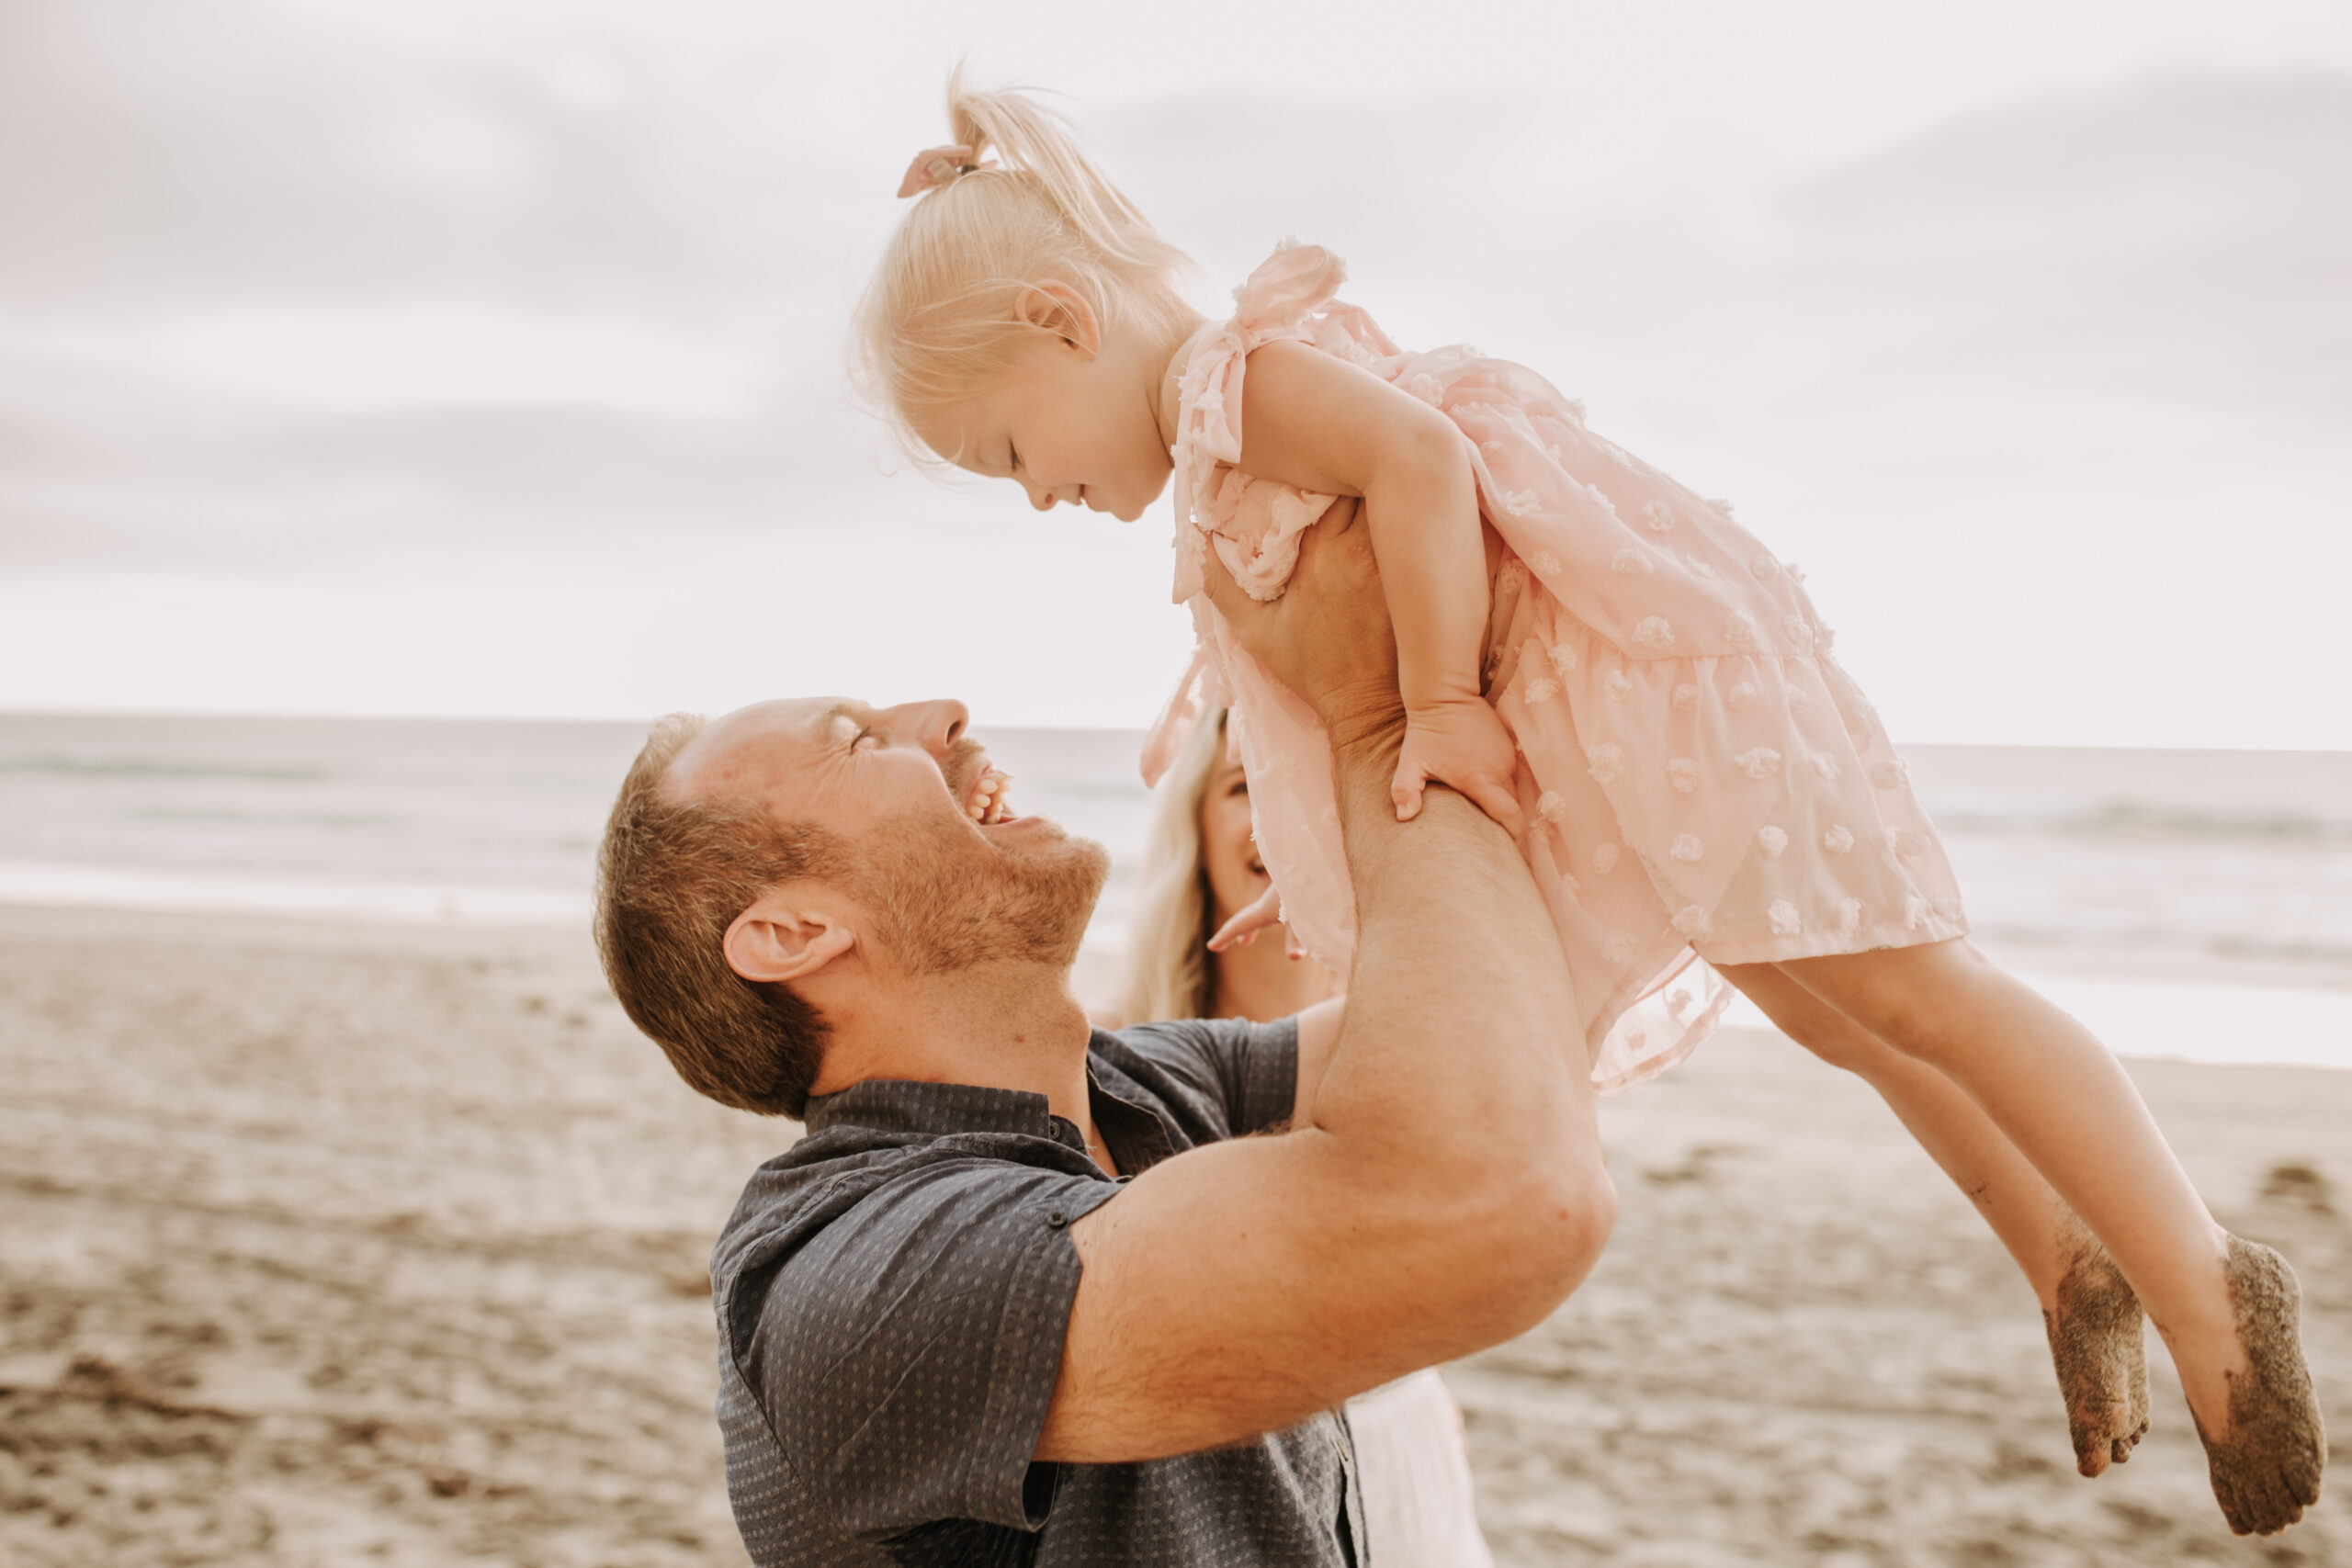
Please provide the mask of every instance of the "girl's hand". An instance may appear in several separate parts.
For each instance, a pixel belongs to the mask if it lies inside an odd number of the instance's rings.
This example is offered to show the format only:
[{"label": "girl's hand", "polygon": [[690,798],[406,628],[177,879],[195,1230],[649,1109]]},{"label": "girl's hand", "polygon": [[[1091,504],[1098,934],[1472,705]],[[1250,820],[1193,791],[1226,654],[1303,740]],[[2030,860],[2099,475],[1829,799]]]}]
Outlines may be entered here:
[{"label": "girl's hand", "polygon": [[1420,810],[1425,786],[1431,779],[1450,786],[1472,801],[1517,840],[1525,829],[1512,782],[1517,763],[1516,748],[1510,734],[1491,706],[1482,700],[1467,697],[1424,708],[1408,708],[1400,760],[1391,786],[1399,821],[1410,821]]},{"label": "girl's hand", "polygon": [[[1282,907],[1279,893],[1271,885],[1265,892],[1226,921],[1207,942],[1206,946],[1213,953],[1223,953],[1232,945],[1250,945],[1259,931],[1282,923]],[[1287,942],[1288,956],[1295,959],[1306,957],[1305,951],[1294,938]]]}]

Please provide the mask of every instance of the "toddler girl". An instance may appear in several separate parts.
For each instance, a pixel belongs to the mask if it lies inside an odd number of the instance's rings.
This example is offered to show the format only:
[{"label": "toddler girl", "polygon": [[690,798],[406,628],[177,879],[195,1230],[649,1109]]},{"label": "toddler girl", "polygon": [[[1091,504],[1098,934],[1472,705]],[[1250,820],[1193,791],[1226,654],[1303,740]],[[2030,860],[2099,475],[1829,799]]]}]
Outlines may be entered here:
[{"label": "toddler girl", "polygon": [[1307,708],[1253,663],[1203,592],[1210,557],[1254,598],[1280,594],[1306,527],[1360,506],[1388,596],[1408,725],[1392,793],[1408,818],[1432,779],[1459,790],[1515,834],[1549,906],[1576,987],[1575,1032],[1602,1089],[1622,1088],[1687,1054],[1737,987],[1796,1041],[1868,1079],[1984,1213],[2040,1296],[2083,1474],[2124,1459],[2147,1427],[2143,1302],[2178,1366],[2224,1516],[2239,1533],[2278,1531],[2317,1499],[2325,1439],[2299,1337],[2299,1286],[2282,1258],[2216,1225],[2110,1054],[2069,1017],[1990,964],[1972,946],[1951,868],[1873,711],[1838,663],[1798,574],[1711,502],[1589,431],[1577,406],[1528,369],[1465,346],[1408,353],[1336,294],[1343,267],[1321,249],[1286,243],[1240,287],[1230,320],[1204,322],[1174,287],[1182,258],[1098,171],[1060,124],[1020,94],[967,91],[950,84],[956,144],[917,155],[899,194],[916,197],[860,310],[865,366],[903,431],[939,459],[1020,484],[1041,510],[1067,501],[1134,521],[1175,475],[1176,596],[1193,611],[1200,651],[1146,750],[1148,773],[1166,764],[1205,704],[1228,704],[1264,855],[1292,932],[1326,965],[1345,974],[1354,933],[1325,741]]}]

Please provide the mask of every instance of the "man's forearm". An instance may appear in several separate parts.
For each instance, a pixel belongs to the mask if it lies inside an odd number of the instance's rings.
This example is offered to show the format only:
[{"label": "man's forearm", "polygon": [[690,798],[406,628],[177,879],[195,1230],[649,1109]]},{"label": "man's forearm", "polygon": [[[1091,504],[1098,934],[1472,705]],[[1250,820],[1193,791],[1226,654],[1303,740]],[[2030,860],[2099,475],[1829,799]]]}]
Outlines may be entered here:
[{"label": "man's forearm", "polygon": [[1432,787],[1424,814],[1410,824],[1396,823],[1389,791],[1399,733],[1392,724],[1361,735],[1335,735],[1334,776],[1357,903],[1359,934],[1345,1021],[1312,1107],[1314,1124],[1372,1147],[1403,1146],[1416,1162],[1439,1165],[1522,1151],[1536,1156],[1590,1129],[1590,1090],[1564,1070],[1557,1042],[1576,1019],[1569,978],[1547,910],[1510,837],[1459,795]]},{"label": "man's forearm", "polygon": [[1109,1463],[1196,1450],[1287,1425],[1403,1373],[1487,1348],[1541,1321],[1585,1275],[1606,1238],[1614,1205],[1591,1134],[1589,1080],[1565,1068],[1557,1038],[1574,1023],[1565,964],[1530,874],[1505,832],[1451,789],[1433,787],[1415,821],[1398,825],[1387,793],[1399,730],[1347,740],[1334,757],[1359,909],[1359,937],[1344,1021],[1308,1110],[1286,1135],[1216,1143],[1158,1164],[1072,1228],[1085,1272],[1066,1337],[1063,1370],[1036,1452],[1040,1459]]}]

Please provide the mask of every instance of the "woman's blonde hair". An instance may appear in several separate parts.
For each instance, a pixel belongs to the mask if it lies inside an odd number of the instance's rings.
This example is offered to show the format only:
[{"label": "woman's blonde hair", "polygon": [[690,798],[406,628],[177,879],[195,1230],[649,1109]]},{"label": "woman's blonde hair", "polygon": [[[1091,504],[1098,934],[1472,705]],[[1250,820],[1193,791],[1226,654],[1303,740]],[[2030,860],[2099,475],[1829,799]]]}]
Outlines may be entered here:
[{"label": "woman's blonde hair", "polygon": [[1141,869],[1142,890],[1131,931],[1125,983],[1115,1002],[1115,1025],[1208,1015],[1216,1000],[1216,975],[1204,944],[1216,928],[1200,823],[1206,787],[1225,744],[1225,710],[1211,706],[1200,718],[1191,738],[1159,784]]},{"label": "woman's blonde hair", "polygon": [[[1023,325],[1015,310],[1024,289],[1053,280],[1077,290],[1102,324],[1135,321],[1155,329],[1179,324],[1188,311],[1177,281],[1191,264],[1090,159],[1067,123],[1023,90],[980,91],[970,86],[960,64],[949,79],[947,99],[954,145],[969,149],[966,172],[914,197],[914,207],[899,224],[855,314],[853,355],[857,380],[891,419],[910,453],[922,461],[930,457],[915,428],[918,421],[984,389],[1004,368]],[[993,152],[997,164],[976,167]]]}]

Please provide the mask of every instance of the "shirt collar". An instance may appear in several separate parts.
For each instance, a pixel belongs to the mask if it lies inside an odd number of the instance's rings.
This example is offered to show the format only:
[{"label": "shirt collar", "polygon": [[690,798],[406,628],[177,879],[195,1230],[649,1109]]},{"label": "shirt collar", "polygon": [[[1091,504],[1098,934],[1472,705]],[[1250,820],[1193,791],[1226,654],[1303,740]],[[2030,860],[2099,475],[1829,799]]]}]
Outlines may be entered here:
[{"label": "shirt collar", "polygon": [[838,1125],[852,1124],[886,1132],[939,1135],[991,1132],[1046,1137],[1054,1136],[1048,1099],[1040,1093],[963,1084],[868,1078],[836,1093],[809,1099],[803,1122],[811,1135]]},{"label": "shirt collar", "polygon": [[[1084,1151],[1083,1141],[1072,1123],[1051,1113],[1048,1097],[1035,1092],[961,1084],[870,1078],[830,1095],[810,1098],[803,1122],[811,1135],[837,1126],[853,1125],[880,1132],[933,1136],[990,1132],[1046,1138]],[[1091,1111],[1099,1129],[1124,1169],[1131,1175],[1173,1152],[1167,1132],[1148,1096],[1091,1044],[1087,1064]]]}]

